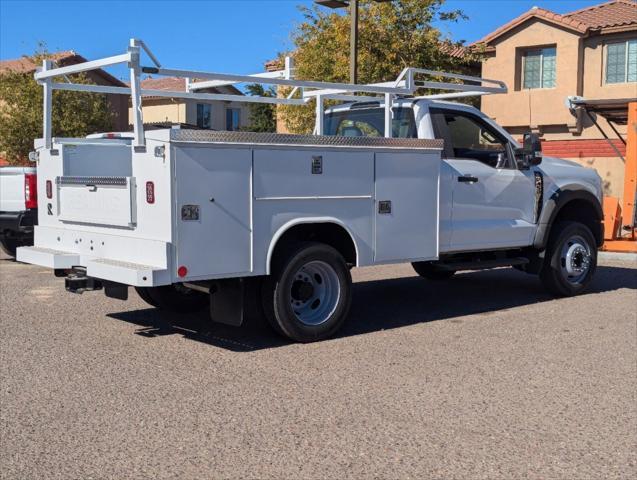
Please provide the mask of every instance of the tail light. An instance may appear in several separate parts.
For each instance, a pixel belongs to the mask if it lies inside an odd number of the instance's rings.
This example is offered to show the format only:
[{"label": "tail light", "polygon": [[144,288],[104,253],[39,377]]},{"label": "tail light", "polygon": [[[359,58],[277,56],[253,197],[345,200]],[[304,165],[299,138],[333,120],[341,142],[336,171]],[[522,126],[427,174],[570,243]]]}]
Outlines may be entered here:
[{"label": "tail light", "polygon": [[46,183],[46,195],[47,199],[52,199],[52,182],[51,180],[47,180]]},{"label": "tail light", "polygon": [[155,202],[154,182],[150,181],[146,182],[146,200],[148,204],[154,204]]},{"label": "tail light", "polygon": [[25,184],[24,188],[25,196],[25,205],[27,209],[37,208],[37,178],[36,174],[25,174]]}]

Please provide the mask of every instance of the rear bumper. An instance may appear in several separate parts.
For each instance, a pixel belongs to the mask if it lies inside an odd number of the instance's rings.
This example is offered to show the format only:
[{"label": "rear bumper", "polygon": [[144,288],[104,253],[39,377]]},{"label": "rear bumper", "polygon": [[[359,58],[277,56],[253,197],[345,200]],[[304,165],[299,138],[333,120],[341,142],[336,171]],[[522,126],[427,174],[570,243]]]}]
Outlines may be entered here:
[{"label": "rear bumper", "polygon": [[13,212],[0,212],[0,238],[10,238],[29,236],[33,234],[34,226],[37,225],[37,210],[25,210],[27,211]]},{"label": "rear bumper", "polygon": [[168,270],[151,266],[95,257],[91,258],[75,253],[34,246],[35,247],[18,247],[16,259],[21,262],[32,264],[57,270],[64,270],[79,266],[86,267],[86,276],[133,286],[150,287],[170,283]]}]

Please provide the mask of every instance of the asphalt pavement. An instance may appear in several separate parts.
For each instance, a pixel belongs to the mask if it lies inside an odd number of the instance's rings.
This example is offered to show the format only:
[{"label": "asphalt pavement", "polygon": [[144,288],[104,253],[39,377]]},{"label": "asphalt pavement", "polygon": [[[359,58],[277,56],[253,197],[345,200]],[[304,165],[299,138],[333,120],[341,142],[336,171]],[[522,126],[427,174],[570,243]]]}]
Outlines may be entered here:
[{"label": "asphalt pavement", "polygon": [[433,283],[415,277],[408,264],[354,270],[355,294],[350,320],[337,338],[309,345],[292,344],[274,335],[263,323],[253,321],[239,328],[210,324],[205,314],[192,316],[168,315],[148,307],[133,291],[128,302],[110,299],[97,292],[76,295],[65,293],[63,282],[46,269],[19,264],[2,257],[0,267],[0,479],[250,478],[333,479],[357,478],[566,479],[637,478],[637,261],[604,259],[589,293],[575,298],[554,299],[544,292],[537,278],[511,269],[461,273],[447,283]]}]

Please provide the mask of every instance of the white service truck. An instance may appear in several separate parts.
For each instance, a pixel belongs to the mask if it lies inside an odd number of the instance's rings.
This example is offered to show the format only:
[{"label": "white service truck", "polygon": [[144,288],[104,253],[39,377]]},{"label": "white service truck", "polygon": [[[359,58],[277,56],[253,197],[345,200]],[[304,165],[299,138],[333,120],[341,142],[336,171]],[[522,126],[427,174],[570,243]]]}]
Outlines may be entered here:
[{"label": "white service truck", "polygon": [[[131,285],[150,306],[182,312],[209,308],[214,321],[240,325],[247,305],[257,300],[275,330],[301,343],[334,335],[347,317],[351,299],[350,268],[410,261],[419,275],[432,280],[449,280],[456,271],[512,266],[531,274],[538,274],[546,287],[556,295],[575,295],[586,288],[595,273],[598,246],[603,242],[601,180],[595,171],[567,161],[542,157],[538,136],[529,134],[522,145],[476,108],[442,99],[507,91],[501,82],[409,68],[394,82],[369,85],[350,85],[294,80],[290,63],[280,72],[246,76],[164,69],[141,41],[133,40],[126,54],[72,67],[55,68],[46,61],[36,78],[45,88],[44,139],[37,140],[33,160],[37,162],[40,212],[34,246],[18,249],[18,260],[54,269],[72,293],[103,288],[108,296],[126,299]],[[245,97],[241,100],[296,104],[316,101],[317,124],[314,136],[175,129],[144,131],[140,100],[147,94],[201,99],[229,99],[224,95],[197,92],[210,86],[254,81],[296,88],[287,98]],[[52,137],[47,99],[54,88],[130,94],[135,115],[133,135],[104,134],[81,139]],[[131,88],[55,83],[58,76],[126,61],[131,69]],[[138,88],[141,72],[197,78],[183,93]],[[419,74],[451,76],[452,82],[417,81]],[[418,98],[412,94],[421,87],[452,91]],[[155,63],[154,67],[141,67],[140,56],[144,50]],[[345,102],[323,110],[325,100]]]},{"label": "white service truck", "polygon": [[34,228],[37,223],[37,190],[36,171],[35,167],[11,166],[0,167],[0,247],[4,252],[12,257],[16,257],[16,250],[19,246],[32,245]]}]

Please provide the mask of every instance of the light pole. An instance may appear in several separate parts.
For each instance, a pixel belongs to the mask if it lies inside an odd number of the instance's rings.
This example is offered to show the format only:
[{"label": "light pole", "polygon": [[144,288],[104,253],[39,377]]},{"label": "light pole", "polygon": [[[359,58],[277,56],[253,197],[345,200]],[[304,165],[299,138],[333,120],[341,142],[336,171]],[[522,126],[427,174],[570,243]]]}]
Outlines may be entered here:
[{"label": "light pole", "polygon": [[[351,24],[350,31],[350,81],[353,85],[357,83],[358,62],[358,14],[359,0],[315,0],[315,3],[333,9],[345,8],[349,7]],[[378,3],[387,2],[393,0],[372,0]]]}]

